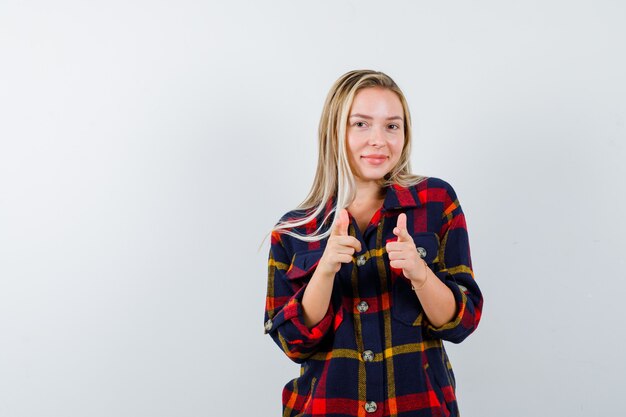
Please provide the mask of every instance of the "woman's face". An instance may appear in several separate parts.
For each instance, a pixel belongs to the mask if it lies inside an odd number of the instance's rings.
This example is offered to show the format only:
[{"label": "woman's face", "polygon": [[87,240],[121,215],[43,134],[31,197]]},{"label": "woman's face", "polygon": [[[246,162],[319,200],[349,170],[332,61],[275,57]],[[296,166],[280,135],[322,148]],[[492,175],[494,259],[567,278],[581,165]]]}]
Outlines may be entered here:
[{"label": "woman's face", "polygon": [[404,144],[404,112],[400,99],[393,91],[378,87],[370,87],[358,91],[354,98],[348,119],[347,134],[347,142],[348,158],[357,182],[364,183],[381,179],[394,168],[399,161]]}]

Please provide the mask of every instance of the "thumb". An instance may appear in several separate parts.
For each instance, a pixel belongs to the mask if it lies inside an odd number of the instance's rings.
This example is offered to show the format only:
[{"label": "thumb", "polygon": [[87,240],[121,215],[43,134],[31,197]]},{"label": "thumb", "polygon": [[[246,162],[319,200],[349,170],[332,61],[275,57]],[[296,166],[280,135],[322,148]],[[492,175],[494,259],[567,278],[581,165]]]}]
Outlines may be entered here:
[{"label": "thumb", "polygon": [[348,234],[349,217],[346,209],[341,209],[338,213],[338,217],[336,221],[331,234],[337,236],[347,236]]},{"label": "thumb", "polygon": [[397,234],[395,230],[394,229],[394,233],[398,236],[398,241],[406,241],[410,240],[409,237],[407,229],[407,217],[405,213],[400,213],[397,220]]}]

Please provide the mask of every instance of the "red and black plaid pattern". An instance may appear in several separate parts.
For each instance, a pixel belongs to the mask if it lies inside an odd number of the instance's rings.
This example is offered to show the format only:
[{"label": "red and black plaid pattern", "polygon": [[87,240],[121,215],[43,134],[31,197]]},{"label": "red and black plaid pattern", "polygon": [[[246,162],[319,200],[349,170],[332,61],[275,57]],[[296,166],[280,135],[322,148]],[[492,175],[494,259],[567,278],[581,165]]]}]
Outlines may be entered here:
[{"label": "red and black plaid pattern", "polygon": [[[327,239],[312,243],[274,232],[272,236],[268,262],[268,283],[265,313],[265,330],[290,359],[301,365],[300,375],[287,383],[283,390],[283,416],[369,417],[390,416],[458,416],[458,409],[455,394],[455,378],[442,340],[459,343],[475,330],[480,320],[483,299],[473,273],[465,218],[455,192],[448,182],[431,176],[415,186],[407,188],[396,185],[387,187],[383,206],[377,211],[364,231],[359,230],[354,218],[350,215],[349,234],[360,240],[362,247],[351,264],[344,264],[336,275],[329,309],[320,323],[310,329],[304,325],[301,302],[303,293],[324,250]],[[385,243],[397,239],[393,232],[399,213],[407,214],[407,227],[423,257],[434,272],[453,292],[458,312],[451,322],[437,328],[432,326],[423,312],[419,300],[401,270],[390,268]],[[333,199],[318,218],[295,231],[304,234],[315,230],[335,204]],[[294,210],[284,215],[282,219],[301,217],[305,213]],[[334,213],[323,227],[329,228]]]}]

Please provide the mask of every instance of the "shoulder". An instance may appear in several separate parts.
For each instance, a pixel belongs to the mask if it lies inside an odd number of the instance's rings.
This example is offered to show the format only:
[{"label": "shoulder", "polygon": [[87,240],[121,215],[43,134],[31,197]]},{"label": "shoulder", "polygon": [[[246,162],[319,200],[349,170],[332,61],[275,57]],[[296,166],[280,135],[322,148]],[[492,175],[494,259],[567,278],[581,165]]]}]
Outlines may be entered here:
[{"label": "shoulder", "polygon": [[[272,234],[273,238],[273,242],[280,242],[285,248],[290,253],[301,251],[306,251],[318,248],[324,243],[322,238],[315,239],[314,236],[322,234],[326,232],[332,223],[334,215],[327,210],[323,210],[316,214],[316,207],[311,208],[297,208],[289,211],[283,214],[275,225]],[[280,225],[280,230],[275,229]]]},{"label": "shoulder", "polygon": [[291,210],[282,215],[276,225],[286,223],[284,222],[293,223],[302,223],[300,224],[290,226],[287,230],[297,233],[302,233],[309,234],[311,231],[316,229],[323,223],[325,214],[328,215],[326,219],[326,223],[329,224],[333,221],[333,214],[323,211],[315,215],[316,208],[312,208],[308,209],[297,209]]},{"label": "shoulder", "polygon": [[294,228],[293,231],[298,232],[303,232],[307,234],[311,233],[312,229],[324,228],[331,225],[334,217],[334,204],[335,200],[334,197],[330,199],[309,207],[304,206],[300,206],[283,214],[280,218],[279,223],[290,222],[297,222],[302,223]]},{"label": "shoulder", "polygon": [[452,185],[447,181],[441,178],[437,177],[432,177],[428,176],[430,177],[425,177],[425,179],[413,186],[419,191],[424,190],[435,190],[439,189],[447,192],[450,191],[454,191]]},{"label": "shoulder", "polygon": [[311,213],[310,212],[310,211],[302,209],[294,209],[285,213],[280,217],[278,223],[276,224],[289,221],[295,221],[300,220],[304,218]]},{"label": "shoulder", "polygon": [[457,198],[457,194],[454,188],[449,181],[438,177],[427,176],[421,181],[409,188],[414,188],[414,190],[419,197],[421,204],[435,203],[442,204],[445,206],[451,205]]}]

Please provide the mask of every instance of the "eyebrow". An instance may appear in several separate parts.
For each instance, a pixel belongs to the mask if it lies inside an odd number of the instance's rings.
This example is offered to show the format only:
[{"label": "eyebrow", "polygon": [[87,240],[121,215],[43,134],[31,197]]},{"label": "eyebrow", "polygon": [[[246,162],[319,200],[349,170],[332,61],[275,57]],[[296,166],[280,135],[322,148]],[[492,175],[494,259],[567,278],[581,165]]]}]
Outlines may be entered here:
[{"label": "eyebrow", "polygon": [[[356,117],[370,120],[374,119],[373,118],[373,117],[366,115],[356,113],[358,114],[353,114],[348,117],[351,118]],[[385,120],[402,120],[404,119],[400,116],[391,116],[393,117],[389,117]]]}]

